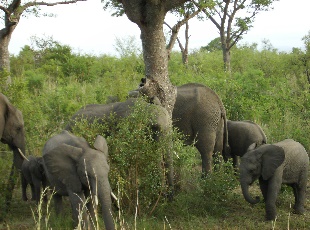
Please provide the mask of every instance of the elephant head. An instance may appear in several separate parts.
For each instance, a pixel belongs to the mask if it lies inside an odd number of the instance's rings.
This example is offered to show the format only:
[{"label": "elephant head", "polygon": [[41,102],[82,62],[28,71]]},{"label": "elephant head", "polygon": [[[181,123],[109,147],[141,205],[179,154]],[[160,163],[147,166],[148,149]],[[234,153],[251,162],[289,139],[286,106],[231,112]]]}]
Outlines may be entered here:
[{"label": "elephant head", "polygon": [[249,146],[248,150],[241,159],[240,168],[240,182],[242,190],[243,195],[246,201],[252,204],[256,204],[261,200],[257,196],[255,200],[249,193],[249,187],[254,181],[260,177],[264,180],[270,179],[274,174],[277,168],[284,162],[285,156],[283,148],[275,145],[266,144],[261,146],[257,148],[255,142]]},{"label": "elephant head", "polygon": [[22,153],[25,153],[25,141],[24,124],[23,117],[21,111],[14,107],[4,95],[0,93],[0,134],[1,142],[7,144],[13,150],[14,156],[14,160],[13,160],[15,168],[21,169],[23,161],[25,157]]},{"label": "elephant head", "polygon": [[[44,170],[43,165],[43,157],[38,157],[30,156],[29,155],[28,160],[24,160],[21,171],[22,193],[22,197],[24,201],[28,200],[26,191],[28,184],[30,184],[32,193],[32,200],[35,200],[38,204],[40,201],[41,187],[43,187],[43,191],[45,189],[46,185],[46,179]],[[45,195],[44,197],[44,201],[47,201],[47,197]]]},{"label": "elephant head", "polygon": [[[85,194],[91,194],[95,201],[97,196],[101,204],[103,217],[106,229],[114,229],[114,223],[111,212],[111,190],[108,178],[109,166],[107,162],[108,152],[108,147],[105,139],[101,136],[97,136],[94,145],[94,149],[91,148],[70,143],[61,143],[56,147],[49,151],[43,154],[44,164],[46,168],[48,177],[52,186],[55,186],[56,190],[59,189],[62,194],[69,195],[72,208],[73,219],[76,223],[78,214],[76,211],[79,205],[70,196],[70,194],[80,194],[83,189]],[[61,191],[64,187],[66,191]],[[98,202],[91,202],[96,204]],[[73,135],[66,133],[69,135],[74,136]]]}]

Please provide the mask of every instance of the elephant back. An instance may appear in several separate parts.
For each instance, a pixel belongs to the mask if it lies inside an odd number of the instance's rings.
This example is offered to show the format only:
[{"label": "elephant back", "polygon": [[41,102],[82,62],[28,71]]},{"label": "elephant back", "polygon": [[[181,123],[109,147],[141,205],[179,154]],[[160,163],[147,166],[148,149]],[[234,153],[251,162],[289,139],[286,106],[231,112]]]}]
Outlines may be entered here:
[{"label": "elephant back", "polygon": [[45,144],[43,150],[43,155],[48,152],[62,144],[67,144],[72,146],[81,148],[83,149],[90,148],[89,144],[88,143],[84,138],[80,137],[78,137],[68,132],[67,130],[63,130],[61,133],[50,138]]},{"label": "elephant back", "polygon": [[308,172],[309,166],[309,157],[303,145],[302,145],[298,142],[291,139],[286,139],[282,141],[274,144],[275,145],[281,147],[284,151],[285,155],[285,159],[283,165],[284,168],[283,173],[283,183],[287,183],[288,184],[292,182],[293,181],[299,181],[304,179],[303,176],[308,176],[302,173],[307,172]]}]

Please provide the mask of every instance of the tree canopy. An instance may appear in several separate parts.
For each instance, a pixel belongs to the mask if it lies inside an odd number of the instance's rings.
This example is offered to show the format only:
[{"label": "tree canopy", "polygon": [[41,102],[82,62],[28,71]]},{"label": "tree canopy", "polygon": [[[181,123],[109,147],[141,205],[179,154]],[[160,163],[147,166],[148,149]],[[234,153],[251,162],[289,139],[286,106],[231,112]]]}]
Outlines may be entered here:
[{"label": "tree canopy", "polygon": [[222,48],[223,53],[224,69],[230,72],[230,50],[242,37],[245,34],[252,28],[254,20],[257,14],[262,11],[267,11],[272,9],[272,3],[279,0],[228,0],[220,1],[214,0],[213,2],[215,3],[213,7],[205,8],[205,4],[209,1],[201,0],[203,1],[192,0],[196,7],[201,9],[205,14],[206,19],[209,19],[215,25],[218,30],[220,37]]},{"label": "tree canopy", "polygon": [[13,0],[0,0],[0,18],[3,24],[0,30],[0,71],[7,70],[9,73],[10,69],[10,65],[9,52],[8,48],[12,34],[19,22],[22,16],[30,15],[31,14],[37,16],[48,16],[45,14],[41,14],[40,10],[41,10],[40,6],[53,6],[63,4],[68,4],[75,3],[79,1],[87,1],[85,0],[73,0],[45,1],[27,0],[29,1]]}]

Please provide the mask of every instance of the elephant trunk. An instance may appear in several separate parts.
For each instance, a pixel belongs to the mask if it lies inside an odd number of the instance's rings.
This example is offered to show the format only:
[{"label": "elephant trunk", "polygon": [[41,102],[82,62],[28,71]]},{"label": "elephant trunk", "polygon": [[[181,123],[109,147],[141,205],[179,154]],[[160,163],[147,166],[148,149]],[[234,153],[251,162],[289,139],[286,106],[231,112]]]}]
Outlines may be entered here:
[{"label": "elephant trunk", "polygon": [[101,204],[102,210],[102,214],[106,230],[113,230],[115,229],[114,222],[112,214],[112,209],[111,204],[112,206],[111,195],[111,190],[110,185],[107,179],[107,177],[104,181],[101,179],[100,178],[97,184],[98,190],[98,197]]},{"label": "elephant trunk", "polygon": [[24,131],[21,131],[18,135],[8,142],[8,144],[10,148],[13,152],[13,163],[15,167],[19,170],[21,170],[23,161],[26,159],[25,155],[26,148],[26,144]]},{"label": "elephant trunk", "polygon": [[257,197],[254,198],[256,199],[252,198],[252,197],[249,193],[249,184],[245,183],[241,183],[242,192],[245,199],[245,200],[251,204],[257,204],[260,200],[260,199],[257,195]]},{"label": "elephant trunk", "polygon": [[23,162],[25,159],[25,146],[23,146],[19,148],[17,147],[12,147],[13,155],[14,156],[13,159],[14,166],[19,170],[21,170]]}]

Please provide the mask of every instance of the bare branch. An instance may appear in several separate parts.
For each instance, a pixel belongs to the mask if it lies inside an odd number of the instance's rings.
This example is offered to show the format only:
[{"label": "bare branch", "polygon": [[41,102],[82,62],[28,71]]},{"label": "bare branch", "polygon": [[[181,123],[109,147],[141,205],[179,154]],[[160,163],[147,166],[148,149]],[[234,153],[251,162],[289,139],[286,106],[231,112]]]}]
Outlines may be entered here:
[{"label": "bare branch", "polygon": [[35,1],[26,3],[23,7],[25,11],[25,9],[33,6],[53,6],[57,5],[66,4],[76,3],[80,1],[88,1],[86,0],[73,0],[69,1],[62,1],[51,3],[43,2],[45,1],[37,2]]}]

